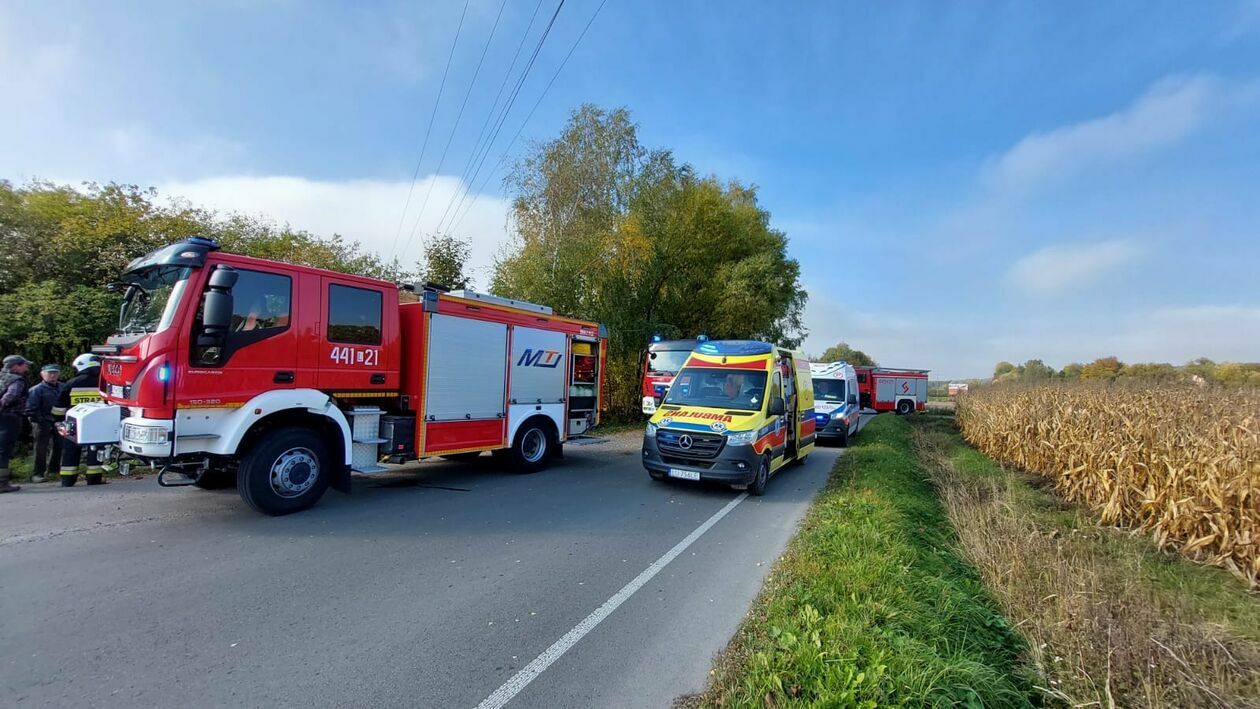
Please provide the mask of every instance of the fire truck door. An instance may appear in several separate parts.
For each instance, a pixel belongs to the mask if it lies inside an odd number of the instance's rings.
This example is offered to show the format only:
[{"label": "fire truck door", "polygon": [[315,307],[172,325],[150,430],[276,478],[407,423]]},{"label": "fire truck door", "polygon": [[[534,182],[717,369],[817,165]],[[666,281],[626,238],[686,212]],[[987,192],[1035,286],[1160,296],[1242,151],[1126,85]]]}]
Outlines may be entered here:
[{"label": "fire truck door", "polygon": [[895,401],[895,379],[891,377],[881,376],[875,376],[875,401],[883,403],[891,403]]},{"label": "fire truck door", "polygon": [[323,278],[321,309],[317,382],[320,389],[331,392],[360,393],[385,389],[388,364],[385,360],[383,311],[384,294],[381,290],[339,283],[329,278]]}]

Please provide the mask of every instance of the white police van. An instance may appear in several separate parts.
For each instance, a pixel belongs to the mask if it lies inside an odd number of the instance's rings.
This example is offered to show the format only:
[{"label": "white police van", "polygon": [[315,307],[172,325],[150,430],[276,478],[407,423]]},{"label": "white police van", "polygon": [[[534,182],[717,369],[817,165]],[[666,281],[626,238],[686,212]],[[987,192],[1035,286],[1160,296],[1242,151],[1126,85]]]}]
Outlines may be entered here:
[{"label": "white police van", "polygon": [[811,363],[810,367],[814,393],[815,431],[819,441],[835,441],[841,446],[847,446],[849,438],[857,434],[859,430],[861,413],[856,372],[853,366],[843,362]]}]

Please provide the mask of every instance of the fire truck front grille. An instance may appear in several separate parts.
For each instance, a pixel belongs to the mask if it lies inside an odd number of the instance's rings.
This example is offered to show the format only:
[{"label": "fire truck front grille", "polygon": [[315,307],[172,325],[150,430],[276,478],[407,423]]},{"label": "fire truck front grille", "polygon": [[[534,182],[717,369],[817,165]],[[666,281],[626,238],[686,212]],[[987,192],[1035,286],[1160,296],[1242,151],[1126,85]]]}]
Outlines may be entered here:
[{"label": "fire truck front grille", "polygon": [[720,452],[725,442],[725,436],[720,434],[707,433],[666,429],[657,430],[657,447],[664,454],[688,458],[712,458]]}]

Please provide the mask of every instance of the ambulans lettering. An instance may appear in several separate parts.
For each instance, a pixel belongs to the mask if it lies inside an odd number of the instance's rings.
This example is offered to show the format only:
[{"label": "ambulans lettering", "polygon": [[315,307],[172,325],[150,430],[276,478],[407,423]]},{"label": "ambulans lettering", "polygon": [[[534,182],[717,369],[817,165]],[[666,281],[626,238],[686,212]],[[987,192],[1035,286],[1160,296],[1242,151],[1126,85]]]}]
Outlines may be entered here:
[{"label": "ambulans lettering", "polygon": [[379,361],[379,350],[368,348],[360,348],[348,346],[332,346],[329,358],[335,363],[346,365],[378,366]]},{"label": "ambulans lettering", "polygon": [[688,411],[680,411],[672,414],[672,418],[683,419],[695,419],[713,421],[717,421],[725,423],[730,423],[734,421],[731,415],[710,412]]},{"label": "ambulans lettering", "polygon": [[534,350],[526,348],[516,363],[516,366],[525,366],[543,368],[553,368],[557,367],[561,359],[561,354],[559,351],[545,350]]}]

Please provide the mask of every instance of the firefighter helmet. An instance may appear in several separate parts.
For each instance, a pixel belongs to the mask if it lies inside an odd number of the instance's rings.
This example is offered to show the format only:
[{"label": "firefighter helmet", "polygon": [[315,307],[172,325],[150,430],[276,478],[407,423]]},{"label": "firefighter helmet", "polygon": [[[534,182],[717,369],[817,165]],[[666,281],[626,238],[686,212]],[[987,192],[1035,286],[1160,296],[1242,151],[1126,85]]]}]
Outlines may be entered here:
[{"label": "firefighter helmet", "polygon": [[100,356],[90,353],[82,353],[73,360],[72,365],[77,371],[81,372],[86,369],[93,367],[99,367],[101,363]]}]

